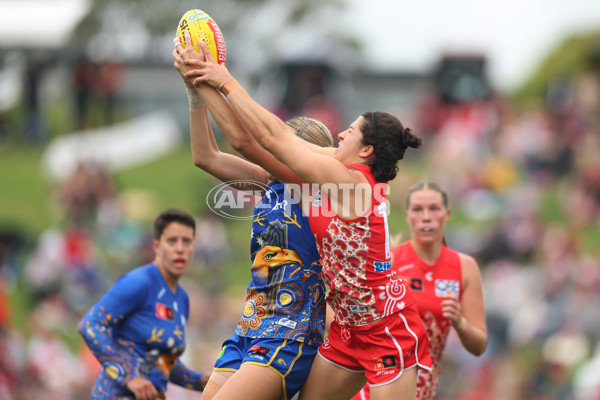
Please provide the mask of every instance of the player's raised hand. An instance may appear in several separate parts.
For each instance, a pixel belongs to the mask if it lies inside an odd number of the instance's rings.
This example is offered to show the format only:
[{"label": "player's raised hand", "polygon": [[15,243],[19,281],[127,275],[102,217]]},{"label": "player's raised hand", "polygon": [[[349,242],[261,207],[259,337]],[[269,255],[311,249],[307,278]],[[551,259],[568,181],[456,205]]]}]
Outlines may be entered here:
[{"label": "player's raised hand", "polygon": [[206,83],[220,90],[222,89],[225,84],[233,78],[226,67],[217,63],[213,57],[205,43],[199,41],[200,50],[204,57],[204,60],[194,59],[186,61],[192,69],[184,74],[185,77],[192,79],[194,85],[196,86],[202,83]]}]

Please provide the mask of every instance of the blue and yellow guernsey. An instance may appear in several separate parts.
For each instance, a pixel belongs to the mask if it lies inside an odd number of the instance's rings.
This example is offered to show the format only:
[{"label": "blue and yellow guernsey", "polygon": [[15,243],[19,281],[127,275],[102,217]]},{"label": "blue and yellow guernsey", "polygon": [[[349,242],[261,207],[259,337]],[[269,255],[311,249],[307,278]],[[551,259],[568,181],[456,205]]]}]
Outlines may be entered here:
[{"label": "blue and yellow guernsey", "polygon": [[309,222],[299,205],[291,199],[283,183],[271,182],[264,196],[254,210],[251,243],[251,281],[248,285],[244,313],[236,329],[236,335],[253,338],[276,338],[296,340],[316,347],[322,343],[325,323],[325,293],[321,270],[321,262],[314,237],[310,229]]}]

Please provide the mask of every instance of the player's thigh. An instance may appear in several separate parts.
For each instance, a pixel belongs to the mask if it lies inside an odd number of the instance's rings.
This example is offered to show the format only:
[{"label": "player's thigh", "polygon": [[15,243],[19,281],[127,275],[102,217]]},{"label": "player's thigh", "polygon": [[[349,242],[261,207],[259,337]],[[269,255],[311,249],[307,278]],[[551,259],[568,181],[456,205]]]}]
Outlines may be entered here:
[{"label": "player's thigh", "polygon": [[200,399],[205,400],[212,400],[213,398],[225,383],[234,373],[233,371],[213,371],[205,388]]},{"label": "player's thigh", "polygon": [[321,356],[317,355],[314,360],[308,379],[300,392],[299,400],[346,400],[350,398],[360,390],[366,383],[366,379],[363,371],[351,371],[335,365],[323,359]]},{"label": "player's thigh", "polygon": [[416,396],[417,366],[409,369],[404,370],[401,376],[393,382],[379,386],[370,387],[370,400],[415,400]]},{"label": "player's thigh", "polygon": [[213,400],[278,400],[282,395],[282,377],[268,367],[249,364],[243,364],[238,371],[233,374],[220,389],[217,394],[213,397]]}]

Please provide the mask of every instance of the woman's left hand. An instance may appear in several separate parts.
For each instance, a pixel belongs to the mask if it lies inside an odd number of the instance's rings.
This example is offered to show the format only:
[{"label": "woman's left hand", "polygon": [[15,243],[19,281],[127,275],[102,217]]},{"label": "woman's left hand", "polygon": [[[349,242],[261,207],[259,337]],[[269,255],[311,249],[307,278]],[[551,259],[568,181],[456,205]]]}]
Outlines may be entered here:
[{"label": "woman's left hand", "polygon": [[187,29],[184,33],[185,48],[178,37],[174,39],[174,43],[175,47],[172,54],[174,59],[174,65],[181,75],[186,85],[190,88],[194,87],[192,78],[187,78],[184,74],[192,69],[190,65],[190,60],[204,60],[204,54],[196,52],[191,42],[191,35]]}]

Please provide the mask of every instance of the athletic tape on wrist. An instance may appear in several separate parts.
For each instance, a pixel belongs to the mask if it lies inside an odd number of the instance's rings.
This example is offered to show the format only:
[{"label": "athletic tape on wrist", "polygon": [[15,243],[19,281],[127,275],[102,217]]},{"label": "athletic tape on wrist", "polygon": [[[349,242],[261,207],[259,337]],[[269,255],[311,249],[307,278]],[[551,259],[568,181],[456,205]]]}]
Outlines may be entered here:
[{"label": "athletic tape on wrist", "polygon": [[223,85],[219,90],[227,97],[231,92],[240,87],[240,84],[233,78],[232,78]]}]

